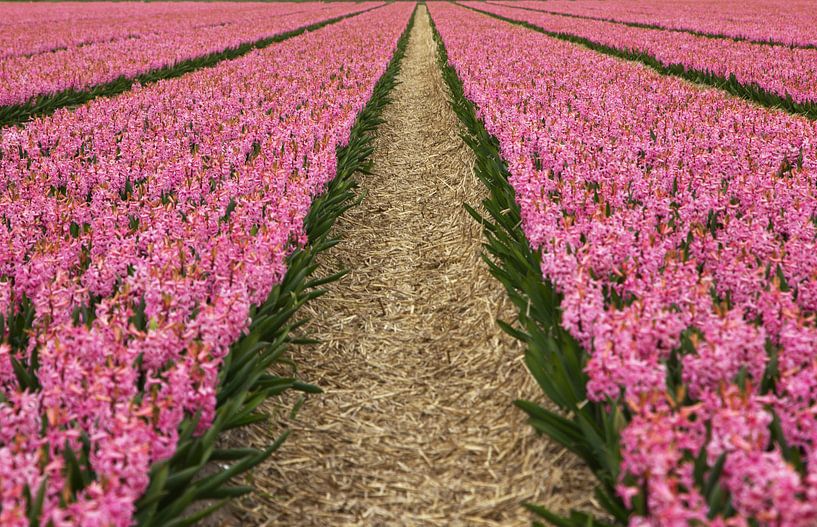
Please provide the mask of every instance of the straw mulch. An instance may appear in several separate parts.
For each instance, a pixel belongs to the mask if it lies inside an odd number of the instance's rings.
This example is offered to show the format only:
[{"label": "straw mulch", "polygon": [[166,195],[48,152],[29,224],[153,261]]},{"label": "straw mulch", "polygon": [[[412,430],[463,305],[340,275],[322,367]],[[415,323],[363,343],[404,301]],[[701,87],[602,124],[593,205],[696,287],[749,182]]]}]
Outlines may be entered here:
[{"label": "straw mulch", "polygon": [[344,241],[322,261],[328,272],[347,267],[352,272],[307,308],[313,321],[306,331],[324,343],[293,350],[301,378],[320,385],[326,393],[310,397],[294,419],[287,418],[289,407],[270,407],[274,420],[231,438],[265,446],[286,426],[292,429],[292,436],[266,464],[254,471],[251,484],[266,490],[239,501],[220,521],[225,525],[337,526],[342,525],[507,526],[530,525],[531,517],[520,504],[527,500],[565,510],[570,507],[591,508],[591,477],[575,458],[534,434],[521,412],[511,405],[515,398],[542,400],[522,362],[522,348],[495,325],[496,317],[512,319],[512,307],[480,258],[481,230],[463,209],[462,203],[479,203],[484,191],[472,172],[473,156],[459,138],[459,123],[448,104],[446,89],[436,62],[436,50],[425,8],[420,6],[396,88],[377,136],[373,175],[359,178],[367,199],[341,219],[338,229]]}]

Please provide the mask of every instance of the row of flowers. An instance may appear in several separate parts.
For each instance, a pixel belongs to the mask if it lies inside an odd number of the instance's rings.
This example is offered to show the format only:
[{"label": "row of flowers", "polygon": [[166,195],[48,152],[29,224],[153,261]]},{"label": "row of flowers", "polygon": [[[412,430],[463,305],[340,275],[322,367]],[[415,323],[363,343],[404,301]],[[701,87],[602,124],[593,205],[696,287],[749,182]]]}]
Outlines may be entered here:
[{"label": "row of flowers", "polygon": [[488,4],[481,2],[464,2],[464,4],[505,17],[529,23],[551,32],[575,36],[587,39],[595,43],[631,53],[653,57],[666,68],[679,65],[688,70],[708,74],[724,79],[734,78],[739,83],[745,86],[754,86],[785,99],[790,96],[795,103],[817,103],[817,49],[766,45],[755,43],[705,37],[687,33],[628,26],[617,23],[568,17],[508,6]]},{"label": "row of flowers", "polygon": [[813,5],[807,0],[722,0],[716,3],[705,0],[685,0],[678,2],[642,2],[638,0],[614,0],[601,3],[591,0],[560,0],[550,1],[546,4],[533,0],[522,0],[511,3],[504,0],[492,0],[497,3],[579,16],[693,32],[705,35],[748,40],[756,42],[806,47],[817,45],[817,38],[813,30],[817,20]]},{"label": "row of flowers", "polygon": [[[400,2],[198,72],[109,99],[100,99],[73,112],[63,110],[21,128],[4,129],[0,136],[0,309],[5,321],[17,320],[22,312],[32,313],[25,327],[4,325],[0,354],[0,525],[25,525],[38,488],[42,488],[42,525],[130,525],[136,500],[147,489],[149,466],[173,454],[183,418],[199,415],[199,432],[206,430],[213,417],[219,371],[231,344],[248,328],[250,307],[262,303],[286,270],[286,256],[304,240],[304,220],[311,203],[337,172],[336,148],[348,142],[352,125],[384,72],[414,6]],[[79,485],[65,474],[72,457],[66,452],[86,452],[94,478]]]},{"label": "row of flowers", "polygon": [[0,106],[23,104],[37,97],[52,95],[68,90],[81,91],[122,78],[131,79],[148,72],[245,44],[268,38],[326,20],[362,11],[382,4],[382,2],[364,2],[360,3],[313,3],[303,6],[292,4],[268,4],[266,10],[226,18],[223,24],[212,23],[212,17],[205,17],[209,22],[202,25],[192,16],[186,21],[167,31],[147,32],[134,39],[117,39],[27,56],[23,55],[5,57],[0,62]]},{"label": "row of flowers", "polygon": [[67,48],[115,40],[139,38],[148,34],[171,33],[194,27],[206,27],[221,24],[233,24],[253,17],[276,16],[307,8],[314,8],[313,3],[306,3],[302,6],[278,6],[262,3],[245,3],[237,6],[222,2],[202,3],[136,3],[114,2],[75,3],[65,2],[51,5],[35,4],[5,4],[0,7],[0,58],[22,55],[31,55]]},{"label": "row of flowers", "polygon": [[[615,436],[615,449],[608,450],[616,497],[629,513],[631,525],[671,526],[688,524],[808,526],[817,524],[817,249],[817,124],[806,119],[760,108],[712,89],[703,89],[630,62],[622,61],[455,6],[429,5],[452,65],[486,128],[498,141],[520,209],[523,232],[541,260],[541,274],[561,294],[561,324],[588,354],[583,366],[588,400],[572,408],[577,413],[587,403],[612,416],[604,433]],[[579,428],[561,427],[560,440],[581,452],[573,433],[591,440],[587,421]],[[574,379],[539,380],[553,394]],[[610,447],[596,442],[586,449],[599,453]]]}]

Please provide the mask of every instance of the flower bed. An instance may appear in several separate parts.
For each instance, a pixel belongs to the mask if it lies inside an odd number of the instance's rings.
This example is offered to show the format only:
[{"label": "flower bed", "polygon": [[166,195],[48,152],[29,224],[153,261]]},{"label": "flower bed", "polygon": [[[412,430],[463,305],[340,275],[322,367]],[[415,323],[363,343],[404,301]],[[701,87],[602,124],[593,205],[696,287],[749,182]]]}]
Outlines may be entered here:
[{"label": "flower bed", "polygon": [[[138,39],[117,39],[27,56],[23,55],[6,57],[0,61],[0,106],[23,104],[35,98],[56,94],[68,90],[80,91],[122,79],[132,79],[142,74],[267,38],[326,20],[362,11],[383,3],[365,2],[360,4],[344,3],[327,4],[311,3],[300,9],[272,7],[264,14],[243,18],[237,17],[236,23],[199,26],[192,19],[189,24],[178,25],[175,30],[144,34]],[[293,13],[282,16],[287,9]]]},{"label": "flower bed", "polygon": [[[535,426],[583,457],[600,478],[599,501],[617,522],[633,525],[813,525],[817,519],[817,422],[813,413],[817,403],[816,242],[817,125],[809,120],[759,108],[712,89],[701,89],[680,80],[454,6],[431,4],[430,9],[454,71],[463,84],[460,113],[475,135],[481,177],[491,185],[489,247],[500,263],[494,268],[519,306],[523,331],[510,330],[529,344],[528,363],[543,389],[567,417],[524,402]],[[465,98],[472,101],[488,133],[495,137],[507,168],[496,163],[490,136],[480,135]],[[558,525],[589,525],[593,520],[579,513],[566,520],[540,508],[535,510]]]},{"label": "flower bed", "polygon": [[[189,474],[152,473],[149,468],[174,454],[192,422],[207,437],[217,407],[246,383],[239,374],[217,394],[227,360],[232,371],[250,363],[259,338],[288,312],[269,319],[251,306],[271,306],[291,292],[273,287],[285,276],[287,256],[305,242],[305,225],[312,202],[333,178],[338,167],[337,149],[349,141],[354,122],[386,69],[414,6],[402,3],[344,21],[218,66],[34,122],[22,129],[4,129],[0,138],[2,245],[0,311],[5,314],[0,351],[0,504],[0,524],[27,525],[32,514],[44,525],[130,525],[134,520],[137,499],[147,491],[184,480]],[[230,347],[250,326],[250,314],[267,326],[253,329],[254,342],[243,342],[238,365],[231,360]],[[149,508],[165,496],[150,493]],[[184,455],[197,460],[196,445]],[[264,390],[249,395],[254,399],[269,394]]]},{"label": "flower bed", "polygon": [[276,4],[248,2],[238,6],[222,2],[153,2],[149,4],[136,2],[61,2],[48,5],[32,3],[26,4],[5,4],[0,7],[0,28],[0,58],[11,56],[31,55],[91,44],[124,39],[136,39],[149,35],[164,33],[177,33],[183,30],[231,24],[248,21],[253,18],[276,17],[315,7],[314,3],[294,4]]},{"label": "flower bed", "polygon": [[813,30],[816,20],[813,5],[807,0],[721,0],[715,3],[704,0],[684,0],[677,2],[644,2],[637,0],[616,0],[603,2],[578,0],[558,0],[546,2],[522,0],[511,3],[499,0],[495,3],[581,16],[612,20],[625,23],[656,26],[661,28],[692,32],[707,36],[748,40],[756,42],[806,47],[814,47],[817,43]]},{"label": "flower bed", "polygon": [[731,79],[746,87],[754,87],[783,99],[791,98],[794,103],[813,105],[817,102],[817,50],[765,45],[749,42],[710,38],[687,33],[627,26],[615,23],[553,15],[545,13],[477,2],[463,2],[463,4],[505,17],[529,23],[551,32],[579,37],[626,53],[650,57],[666,68],[678,68],[715,77],[724,81]]}]

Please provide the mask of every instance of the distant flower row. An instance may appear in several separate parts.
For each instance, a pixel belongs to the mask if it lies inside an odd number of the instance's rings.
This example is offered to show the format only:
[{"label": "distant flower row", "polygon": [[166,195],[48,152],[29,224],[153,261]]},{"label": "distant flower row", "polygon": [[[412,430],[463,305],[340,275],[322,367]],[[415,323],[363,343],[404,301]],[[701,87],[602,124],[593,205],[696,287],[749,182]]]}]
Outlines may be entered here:
[{"label": "distant flower row", "polygon": [[[633,517],[632,525],[764,525],[808,527],[817,524],[817,170],[817,123],[778,112],[765,110],[712,89],[701,89],[681,80],[455,6],[431,4],[431,11],[454,66],[486,127],[500,142],[530,245],[541,253],[543,274],[562,294],[563,324],[589,353],[587,393],[594,402],[621,401],[630,416],[621,434],[622,464],[617,493],[630,508],[636,498],[647,500],[647,517]],[[706,496],[695,478],[699,457],[712,468],[722,462],[721,497]]]},{"label": "distant flower row", "polygon": [[279,16],[297,11],[315,9],[315,2],[279,5],[266,3],[248,2],[238,5],[221,2],[154,2],[148,3],[126,2],[60,2],[47,4],[26,3],[22,4],[7,3],[0,6],[0,58],[21,55],[31,55],[61,49],[116,40],[140,38],[152,34],[176,33],[185,30],[231,24],[269,17]]},{"label": "distant flower row", "polygon": [[303,6],[292,4],[266,4],[266,10],[242,15],[234,14],[225,18],[225,24],[213,23],[213,14],[205,11],[203,15],[204,23],[200,23],[193,12],[187,21],[156,32],[143,32],[136,38],[117,39],[27,56],[23,55],[11,56],[0,59],[0,106],[24,103],[37,96],[54,94],[68,89],[83,90],[124,77],[129,79],[154,70],[293,30],[325,20],[371,8],[383,2],[364,2],[360,3],[310,3]]},{"label": "distant flower row", "polygon": [[704,37],[687,33],[634,27],[607,22],[566,17],[539,12],[477,2],[463,2],[464,4],[509,18],[527,22],[549,31],[578,36],[619,50],[652,56],[665,67],[680,65],[687,69],[703,72],[727,79],[733,76],[742,85],[754,85],[783,98],[790,96],[796,103],[817,103],[817,49],[804,49]]},{"label": "distant flower row", "polygon": [[[262,302],[285,272],[285,257],[304,240],[303,221],[312,200],[336,174],[336,149],[348,141],[352,125],[385,70],[414,6],[397,3],[191,74],[37,120],[24,127],[0,131],[0,310],[7,322],[29,305],[35,312],[26,344],[4,327],[0,356],[0,525],[26,525],[26,487],[33,497],[46,477],[43,525],[122,526],[131,524],[135,500],[146,490],[149,465],[174,453],[181,419],[201,413],[200,431],[206,429],[213,417],[219,369],[230,346],[248,327],[249,306]],[[65,476],[67,444],[76,452],[88,451],[96,479],[79,490]],[[36,354],[38,388],[22,391],[11,359],[30,366]]]},{"label": "distant flower row", "polygon": [[817,45],[817,36],[814,31],[817,20],[814,4],[809,0],[720,0],[716,2],[705,0],[685,0],[673,2],[630,0],[615,0],[600,2],[593,0],[553,0],[546,3],[534,0],[524,0],[516,1],[496,0],[495,3],[633,23],[654,25],[670,29],[692,31],[710,35],[719,35],[761,42],[774,42],[786,45]]}]

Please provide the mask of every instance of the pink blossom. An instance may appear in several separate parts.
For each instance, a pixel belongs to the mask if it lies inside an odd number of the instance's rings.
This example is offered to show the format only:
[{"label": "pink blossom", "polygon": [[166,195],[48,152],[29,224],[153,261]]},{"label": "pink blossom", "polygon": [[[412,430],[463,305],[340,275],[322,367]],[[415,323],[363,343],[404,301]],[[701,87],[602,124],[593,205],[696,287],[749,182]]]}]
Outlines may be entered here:
[{"label": "pink blossom", "polygon": [[[99,99],[73,111],[62,110],[21,127],[0,130],[0,308],[6,313],[20,311],[25,296],[36,308],[28,346],[20,350],[0,343],[0,389],[7,400],[0,407],[0,524],[25,524],[24,486],[36,490],[44,477],[48,478],[42,525],[130,526],[136,502],[147,486],[150,465],[174,454],[182,420],[200,413],[199,433],[207,429],[214,418],[220,369],[232,343],[249,328],[250,306],[262,303],[286,272],[286,257],[305,242],[304,221],[312,203],[337,173],[337,153],[389,62],[412,11],[412,4],[400,3],[348,19],[182,77],[145,86],[110,99]],[[66,444],[80,452],[85,434],[95,481],[72,497],[64,479],[63,454]],[[22,391],[9,369],[11,355],[26,364],[37,351],[39,391]],[[310,18],[329,16],[323,8],[304,6]],[[362,6],[327,7],[345,12]]]},{"label": "pink blossom", "polygon": [[[817,124],[806,119],[758,107],[714,89],[704,89],[633,62],[624,61],[450,4],[431,3],[430,10],[464,90],[487,129],[498,140],[521,213],[522,227],[533,249],[540,253],[542,275],[562,294],[562,324],[587,351],[588,398],[603,404],[608,398],[620,400],[632,418],[621,433],[622,462],[618,492],[627,505],[646,488],[648,517],[633,517],[631,525],[659,526],[691,524],[745,526],[751,518],[763,525],[806,527],[815,525],[817,426],[817,324],[814,314],[817,259]],[[708,520],[709,506],[694,480],[694,460],[703,453],[709,466],[725,458],[720,484],[731,495],[735,516]],[[682,384],[676,388],[666,366],[675,356]],[[805,462],[800,470],[784,450],[797,449]],[[513,7],[480,7],[507,14]],[[570,27],[582,27],[575,19],[568,19]]]}]

